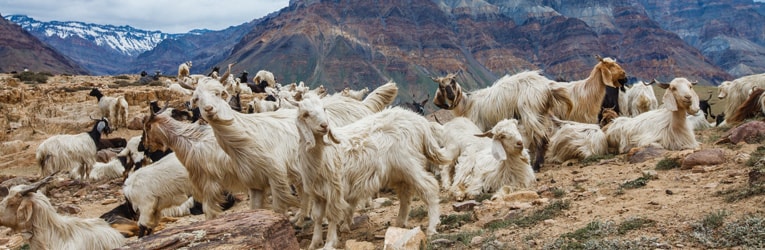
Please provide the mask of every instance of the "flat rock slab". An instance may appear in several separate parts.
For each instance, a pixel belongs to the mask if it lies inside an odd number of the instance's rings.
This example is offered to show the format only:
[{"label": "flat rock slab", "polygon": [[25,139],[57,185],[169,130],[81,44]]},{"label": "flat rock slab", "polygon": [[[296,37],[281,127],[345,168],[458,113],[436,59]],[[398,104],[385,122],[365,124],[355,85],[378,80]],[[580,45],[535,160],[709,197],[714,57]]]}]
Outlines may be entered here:
[{"label": "flat rock slab", "polygon": [[725,162],[725,157],[723,149],[704,149],[695,152],[685,157],[681,165],[681,169],[690,169],[696,166],[707,165],[716,165],[721,164]]},{"label": "flat rock slab", "polygon": [[649,145],[649,146],[638,148],[633,148],[627,155],[629,163],[639,163],[647,161],[662,155],[666,152],[666,150],[657,146]]},{"label": "flat rock slab", "polygon": [[758,143],[765,135],[765,122],[759,121],[753,121],[741,125],[730,130],[727,136],[726,136],[715,144],[719,144],[729,142],[734,144],[738,144],[739,142],[743,141],[750,144]]},{"label": "flat rock slab", "polygon": [[130,243],[119,249],[176,249],[180,248],[197,249],[263,249],[296,250],[300,249],[295,233],[287,217],[269,210],[251,210],[242,212],[223,215],[216,219],[198,222],[183,226],[168,228]]}]

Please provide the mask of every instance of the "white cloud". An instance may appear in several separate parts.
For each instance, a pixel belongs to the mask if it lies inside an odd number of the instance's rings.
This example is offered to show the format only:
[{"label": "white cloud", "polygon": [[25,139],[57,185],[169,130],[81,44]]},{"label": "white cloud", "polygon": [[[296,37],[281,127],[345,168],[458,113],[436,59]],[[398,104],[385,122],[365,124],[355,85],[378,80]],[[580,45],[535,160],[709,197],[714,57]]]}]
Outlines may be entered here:
[{"label": "white cloud", "polygon": [[127,25],[146,30],[159,30],[170,33],[183,33],[193,29],[204,29],[219,30],[256,19],[288,6],[289,0],[188,0],[184,1],[170,0],[23,0],[0,0],[0,12],[3,16],[13,14],[24,14],[41,21],[79,21],[89,23],[118,25]]}]

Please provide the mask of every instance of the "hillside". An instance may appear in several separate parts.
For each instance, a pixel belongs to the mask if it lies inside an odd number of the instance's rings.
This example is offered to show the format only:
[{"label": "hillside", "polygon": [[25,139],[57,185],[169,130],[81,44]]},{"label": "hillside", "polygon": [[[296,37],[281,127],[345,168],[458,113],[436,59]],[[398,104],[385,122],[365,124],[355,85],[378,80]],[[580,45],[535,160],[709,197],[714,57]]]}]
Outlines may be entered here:
[{"label": "hillside", "polygon": [[[456,202],[441,191],[441,223],[439,234],[429,238],[429,249],[556,249],[565,248],[588,249],[696,249],[719,248],[752,249],[765,247],[765,220],[763,182],[747,161],[763,157],[762,143],[713,144],[727,133],[725,127],[696,131],[696,137],[702,144],[698,150],[668,151],[638,163],[631,163],[628,155],[606,156],[591,161],[561,165],[547,163],[537,175],[537,185],[531,191],[541,196],[527,200],[503,196],[494,200],[484,200],[471,211],[455,211],[452,207]],[[130,117],[148,113],[147,101],[157,99],[182,101],[186,98],[174,97],[163,87],[116,85],[118,81],[134,82],[138,76],[132,75],[127,79],[108,76],[54,76],[46,84],[28,85],[11,80],[7,73],[0,76],[0,127],[5,133],[0,134],[0,142],[19,140],[27,147],[1,148],[0,161],[0,182],[15,176],[36,179],[40,172],[34,160],[35,149],[45,139],[56,134],[75,134],[90,129],[89,115],[98,115],[95,98],[86,95],[91,87],[100,87],[106,95],[124,95],[130,104]],[[95,218],[122,202],[120,179],[80,184],[60,178],[49,185],[50,202],[63,213],[78,217]],[[373,249],[382,249],[384,233],[397,214],[399,201],[392,192],[382,192],[376,206],[359,212],[352,233],[339,233],[342,244],[350,240],[371,242]],[[723,156],[721,164],[702,165],[689,168],[669,168],[680,159],[704,149],[719,149]],[[427,226],[422,200],[415,198],[409,226]],[[205,220],[198,214],[163,222],[158,230]],[[10,229],[0,227],[0,248],[21,238],[20,234],[9,233]],[[311,236],[311,226],[296,232],[302,248],[307,247]],[[140,135],[138,130],[120,129],[108,137],[130,137]],[[244,199],[225,215],[247,209],[247,195],[240,193],[238,197]],[[703,96],[712,88],[699,87],[695,90]],[[713,113],[718,113],[722,103],[715,101]]]},{"label": "hillside", "polygon": [[16,71],[20,72],[26,69],[33,71],[38,71],[52,73],[83,74],[88,73],[75,63],[52,48],[39,40],[17,25],[6,20],[0,14],[0,47],[0,72],[9,72]]}]

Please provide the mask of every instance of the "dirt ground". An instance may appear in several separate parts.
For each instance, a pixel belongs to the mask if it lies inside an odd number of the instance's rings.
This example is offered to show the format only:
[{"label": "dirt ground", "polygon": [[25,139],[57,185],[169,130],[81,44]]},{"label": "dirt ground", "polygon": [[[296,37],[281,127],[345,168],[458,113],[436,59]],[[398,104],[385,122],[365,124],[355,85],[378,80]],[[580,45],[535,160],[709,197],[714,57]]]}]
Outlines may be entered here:
[{"label": "dirt ground", "polygon": [[[760,144],[713,145],[728,129],[714,128],[696,132],[698,140],[703,143],[700,149],[719,148],[725,152],[725,163],[692,169],[654,170],[663,159],[684,157],[695,150],[671,151],[642,163],[629,164],[624,154],[586,164],[576,163],[564,166],[547,163],[537,175],[537,184],[533,190],[542,196],[528,201],[486,199],[471,212],[454,212],[453,205],[458,201],[451,200],[444,191],[441,195],[442,222],[438,235],[430,237],[428,248],[436,249],[593,248],[693,249],[725,246],[702,242],[697,230],[704,221],[724,211],[726,224],[750,216],[762,218],[765,196],[753,196],[733,202],[725,201],[726,196],[718,193],[727,190],[739,190],[748,186],[750,167],[745,163]],[[90,117],[99,116],[95,98],[87,95],[91,87],[99,87],[107,95],[125,95],[130,105],[130,117],[148,112],[147,101],[155,99],[170,100],[180,104],[185,98],[173,95],[160,86],[116,86],[117,81],[135,82],[138,76],[121,79],[109,76],[54,76],[45,84],[25,84],[0,74],[0,129],[0,142],[19,140],[28,146],[19,151],[0,154],[0,181],[19,176],[39,179],[39,169],[34,160],[35,149],[45,139],[53,135],[82,133],[90,129]],[[124,201],[120,193],[121,180],[64,185],[65,178],[55,180],[61,188],[49,190],[51,201],[62,213],[85,218],[97,217]],[[385,231],[398,212],[398,202],[394,193],[382,192],[381,197],[391,201],[380,203],[380,208],[370,208],[359,212],[356,225],[351,233],[341,233],[341,242],[351,240],[371,242],[378,249],[382,249]],[[427,227],[427,218],[423,214],[423,203],[415,198],[410,226]],[[161,226],[166,228],[204,220],[203,215],[182,217]],[[108,137],[128,138],[139,135],[142,131],[120,128]],[[307,247],[311,236],[311,227],[295,232],[303,247]],[[625,188],[623,184],[643,177],[645,173],[652,174],[643,187]],[[13,236],[8,229],[0,226],[0,250]],[[247,209],[247,201],[242,201],[226,213]],[[546,209],[554,210],[553,215],[532,221]],[[698,92],[703,100],[711,88],[699,88]],[[630,222],[638,226],[623,230]],[[722,107],[720,103],[715,103],[715,112]],[[247,199],[245,193],[238,196]],[[742,248],[758,247],[749,245]]]}]

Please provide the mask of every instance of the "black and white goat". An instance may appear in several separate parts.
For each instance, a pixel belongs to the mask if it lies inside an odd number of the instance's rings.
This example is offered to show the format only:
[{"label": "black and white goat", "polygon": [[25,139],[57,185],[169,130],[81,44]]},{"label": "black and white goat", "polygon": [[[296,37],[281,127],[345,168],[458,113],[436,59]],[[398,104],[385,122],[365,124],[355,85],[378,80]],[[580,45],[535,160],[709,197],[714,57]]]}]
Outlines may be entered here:
[{"label": "black and white goat", "polygon": [[90,131],[83,133],[72,135],[59,135],[51,136],[40,144],[36,151],[36,160],[40,167],[41,171],[41,176],[46,176],[52,173],[60,171],[70,171],[71,178],[81,178],[86,179],[96,161],[98,148],[102,134],[107,134],[111,132],[109,121],[106,117],[97,120]]}]

